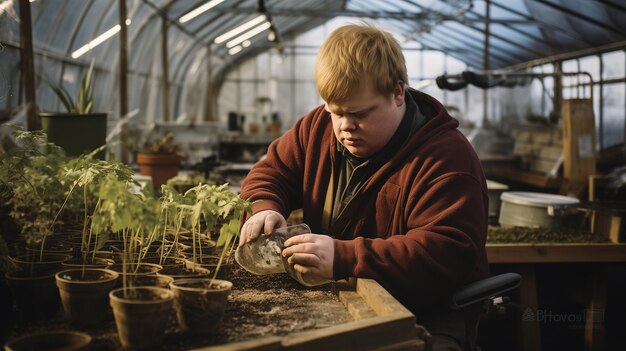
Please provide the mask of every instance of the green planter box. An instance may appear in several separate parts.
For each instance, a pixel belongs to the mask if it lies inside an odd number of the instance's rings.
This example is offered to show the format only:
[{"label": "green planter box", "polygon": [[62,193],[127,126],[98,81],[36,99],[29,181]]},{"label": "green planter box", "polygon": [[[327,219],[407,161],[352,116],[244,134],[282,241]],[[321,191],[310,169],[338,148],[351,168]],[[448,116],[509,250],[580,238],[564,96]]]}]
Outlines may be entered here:
[{"label": "green planter box", "polygon": [[[84,115],[70,114],[46,113],[41,113],[40,116],[43,129],[46,133],[49,141],[63,148],[68,155],[73,156],[78,156],[92,151],[106,143],[107,121],[107,113],[97,113]],[[105,152],[103,151],[97,154],[97,158],[104,159]]]}]

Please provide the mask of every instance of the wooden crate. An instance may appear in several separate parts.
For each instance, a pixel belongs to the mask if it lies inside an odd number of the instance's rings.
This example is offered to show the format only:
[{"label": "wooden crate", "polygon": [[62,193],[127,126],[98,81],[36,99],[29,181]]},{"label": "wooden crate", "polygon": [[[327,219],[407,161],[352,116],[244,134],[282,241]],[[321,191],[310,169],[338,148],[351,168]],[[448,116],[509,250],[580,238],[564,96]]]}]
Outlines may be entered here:
[{"label": "wooden crate", "polygon": [[223,351],[242,350],[253,351],[294,350],[411,350],[417,351],[430,349],[430,337],[423,327],[416,325],[415,316],[402,305],[374,280],[366,279],[352,279],[348,282],[336,283],[337,298],[343,303],[354,319],[350,322],[326,328],[296,333],[281,337],[277,336],[270,336],[241,342],[195,349],[199,351]]}]

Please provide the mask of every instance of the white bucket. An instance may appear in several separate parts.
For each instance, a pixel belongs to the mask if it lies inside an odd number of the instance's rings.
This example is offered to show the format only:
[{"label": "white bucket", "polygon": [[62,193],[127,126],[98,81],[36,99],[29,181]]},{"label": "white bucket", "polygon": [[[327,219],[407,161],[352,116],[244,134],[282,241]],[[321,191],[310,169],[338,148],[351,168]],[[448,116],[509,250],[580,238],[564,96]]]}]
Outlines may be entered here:
[{"label": "white bucket", "polygon": [[572,227],[578,224],[578,219],[581,213],[577,210],[580,202],[577,198],[569,197],[556,194],[532,192],[504,192],[501,196],[501,207],[500,211],[499,222],[502,227],[517,227],[544,228],[561,228]]}]

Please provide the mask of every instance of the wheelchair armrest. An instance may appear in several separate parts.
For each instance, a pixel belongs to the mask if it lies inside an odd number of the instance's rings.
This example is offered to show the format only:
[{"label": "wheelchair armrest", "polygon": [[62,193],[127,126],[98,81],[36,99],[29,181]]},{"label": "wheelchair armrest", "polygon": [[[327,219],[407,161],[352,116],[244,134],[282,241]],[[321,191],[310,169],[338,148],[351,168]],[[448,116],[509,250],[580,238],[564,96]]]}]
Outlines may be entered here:
[{"label": "wheelchair armrest", "polygon": [[521,280],[521,275],[514,273],[506,273],[480,280],[467,285],[453,295],[449,305],[454,311],[480,302],[510,290],[517,288],[520,284]]}]

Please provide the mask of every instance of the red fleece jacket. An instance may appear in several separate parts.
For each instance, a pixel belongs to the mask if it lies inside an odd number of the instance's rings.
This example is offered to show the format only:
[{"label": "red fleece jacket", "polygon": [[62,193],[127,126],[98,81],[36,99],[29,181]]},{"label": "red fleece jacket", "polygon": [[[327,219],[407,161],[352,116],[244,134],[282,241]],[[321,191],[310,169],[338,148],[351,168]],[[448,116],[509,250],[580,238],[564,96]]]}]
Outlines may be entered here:
[{"label": "red fleece jacket", "polygon": [[[360,191],[331,226],[326,234],[335,237],[334,278],[359,277],[375,279],[410,310],[416,312],[429,310],[464,284],[488,276],[488,268],[485,247],[488,213],[488,198],[485,178],[479,161],[471,145],[457,129],[458,123],[437,100],[421,92],[413,92],[413,98],[428,120],[409,140],[401,150],[365,181]],[[321,105],[302,118],[286,133],[270,145],[266,158],[255,165],[242,185],[241,196],[251,201],[263,200],[253,206],[253,213],[269,209],[279,211],[286,219],[292,210],[303,207],[304,220],[315,233],[321,234],[323,208],[331,173],[337,174],[336,145],[329,114]]]}]

